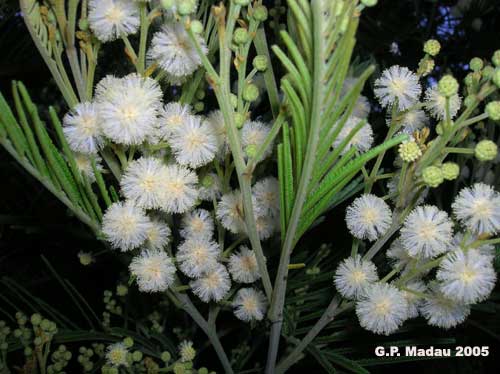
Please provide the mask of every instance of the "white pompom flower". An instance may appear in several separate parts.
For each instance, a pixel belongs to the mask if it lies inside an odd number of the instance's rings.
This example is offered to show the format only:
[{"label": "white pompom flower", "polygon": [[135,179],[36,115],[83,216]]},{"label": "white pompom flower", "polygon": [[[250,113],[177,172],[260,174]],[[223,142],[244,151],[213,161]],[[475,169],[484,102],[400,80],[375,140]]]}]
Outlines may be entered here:
[{"label": "white pompom flower", "polygon": [[88,17],[90,28],[98,39],[103,42],[111,41],[121,37],[136,33],[140,24],[140,19],[139,10],[136,4],[130,0],[90,0],[88,5],[89,9]]},{"label": "white pompom flower", "polygon": [[419,109],[414,109],[404,112],[400,121],[402,127],[402,131],[408,134],[412,134],[416,131],[421,129],[428,124],[429,120],[426,114],[423,110]]},{"label": "white pompom flower", "polygon": [[[154,34],[151,43],[151,47],[148,53],[148,57],[159,65],[161,69],[165,70],[168,74],[172,83],[176,84],[187,76],[193,73],[201,64],[201,59],[193,43],[190,39],[182,24],[175,22],[173,23],[165,24],[160,31]],[[205,55],[208,51],[205,42],[200,36],[197,36],[201,49]]]},{"label": "white pompom flower", "polygon": [[169,140],[170,145],[177,163],[195,168],[205,165],[213,160],[217,151],[218,147],[217,139],[209,124],[200,117],[191,115],[186,117],[179,129],[172,134]]},{"label": "white pompom flower", "polygon": [[408,303],[403,292],[392,285],[385,283],[376,283],[369,286],[360,300],[356,304],[355,309],[361,326],[370,331],[377,334],[388,335],[395,332],[408,318]]},{"label": "white pompom flower", "polygon": [[[439,92],[437,85],[436,86],[427,90],[425,94],[425,105],[426,109],[430,112],[431,116],[438,120],[442,120],[446,118],[446,97]],[[449,99],[449,105],[450,119],[455,118],[461,106],[461,97],[457,94],[453,94]]]},{"label": "white pompom flower", "polygon": [[165,179],[163,186],[163,195],[161,209],[169,213],[183,213],[191,209],[195,204],[198,197],[197,183],[198,181],[197,175],[192,171],[185,167],[174,164],[166,166]]},{"label": "white pompom flower", "polygon": [[360,255],[355,255],[357,256],[347,258],[340,263],[334,275],[334,283],[339,293],[343,296],[349,299],[356,299],[361,296],[369,285],[379,280],[376,266],[371,261],[362,259]]},{"label": "white pompom flower", "polygon": [[78,170],[92,183],[96,181],[96,178],[92,164],[92,157],[94,160],[96,169],[99,171],[103,171],[102,163],[101,165],[102,160],[100,156],[96,155],[91,155],[79,153],[74,153],[74,159]]},{"label": "white pompom flower", "polygon": [[280,189],[278,180],[274,177],[267,177],[256,182],[252,188],[252,190],[257,206],[256,210],[262,213],[260,214],[267,215],[279,219],[280,215]]},{"label": "white pompom flower", "polygon": [[200,237],[210,239],[212,238],[214,231],[214,223],[213,218],[209,211],[202,209],[197,209],[193,211],[185,213],[182,219],[181,226],[180,235],[185,238]]},{"label": "white pompom flower", "polygon": [[217,154],[218,158],[222,158],[230,152],[227,132],[227,128],[225,124],[222,112],[219,110],[217,110],[210,112],[207,118],[207,124],[211,127],[212,131],[216,137],[217,141]]},{"label": "white pompom flower", "polygon": [[[247,121],[243,126],[240,132],[242,146],[247,156],[252,154],[257,151],[264,142],[271,129],[269,125],[259,121]],[[273,147],[269,145],[262,156],[263,160],[271,155]]]},{"label": "white pompom flower", "polygon": [[431,294],[426,297],[420,308],[420,313],[427,321],[429,325],[447,329],[457,326],[459,324],[463,323],[470,313],[470,306],[447,298],[439,291],[436,285],[433,285],[431,289]]},{"label": "white pompom flower", "polygon": [[151,224],[147,230],[146,235],[147,233],[147,239],[145,245],[145,247],[156,250],[160,250],[167,246],[170,242],[171,231],[168,225],[164,222],[158,220],[152,219]]},{"label": "white pompom flower", "polygon": [[424,301],[423,294],[427,291],[427,287],[423,281],[419,280],[413,280],[405,285],[405,290],[402,291],[406,300],[408,304],[408,318],[414,318],[418,317],[420,308]]},{"label": "white pompom flower", "polygon": [[118,342],[108,346],[106,350],[105,358],[107,363],[112,366],[115,367],[125,366],[126,368],[129,364],[127,358],[129,352],[127,348],[123,342]]},{"label": "white pompom flower", "polygon": [[201,276],[206,272],[212,270],[217,264],[221,251],[220,246],[210,238],[194,236],[187,239],[179,246],[176,255],[176,260],[181,271],[188,276],[193,278]]},{"label": "white pompom flower", "polygon": [[370,241],[374,241],[386,233],[390,226],[392,221],[392,211],[385,201],[375,195],[369,194],[364,194],[354,200],[352,204],[347,208],[346,215],[346,220],[347,226],[352,235],[360,240],[367,239]]},{"label": "white pompom flower", "polygon": [[490,294],[495,286],[496,278],[496,274],[490,257],[482,255],[478,250],[470,249],[466,251],[457,250],[448,254],[441,262],[435,278],[440,281],[440,289],[444,296],[450,299],[461,303],[470,304],[476,303],[485,300]]},{"label": "white pompom flower", "polygon": [[217,265],[202,275],[202,276],[195,280],[189,283],[194,294],[198,296],[202,301],[207,302],[213,301],[217,302],[222,300],[228,293],[231,287],[231,283],[229,275],[225,267],[221,264],[217,264]]},{"label": "white pompom flower", "polygon": [[485,234],[495,234],[500,231],[500,194],[490,186],[483,183],[476,183],[471,187],[467,187],[461,190],[452,205],[454,214],[459,221],[466,227],[478,235]]},{"label": "white pompom flower", "polygon": [[[352,137],[348,142],[344,149],[342,150],[341,154],[345,154],[351,147],[355,147],[358,151],[362,153],[368,151],[372,147],[373,141],[373,131],[369,123],[365,123]],[[357,117],[351,116],[347,120],[338,134],[336,138],[333,143],[334,148],[338,147],[350,136],[352,131],[360,122],[365,120]],[[337,126],[341,124],[338,122]]]},{"label": "white pompom flower", "polygon": [[261,241],[269,239],[279,228],[279,220],[272,216],[268,215],[261,215],[255,214],[255,220],[257,232]]},{"label": "white pompom flower", "polygon": [[234,281],[240,283],[252,283],[256,281],[260,278],[260,274],[255,254],[252,250],[245,246],[241,246],[238,252],[231,255],[229,259],[228,265],[228,269]]},{"label": "white pompom flower", "polygon": [[244,233],[246,228],[243,218],[243,204],[240,190],[234,190],[223,195],[218,203],[216,213],[217,218],[224,228],[235,234]]},{"label": "white pompom flower", "polygon": [[260,321],[264,318],[267,308],[267,303],[265,295],[260,291],[253,288],[242,288],[237,293],[232,303],[235,316],[239,319],[246,322],[256,321]]},{"label": "white pompom flower", "polygon": [[158,141],[168,141],[174,133],[182,129],[182,125],[192,116],[192,110],[190,106],[186,104],[181,104],[177,102],[170,102],[165,105],[160,109],[159,114],[158,124],[155,132],[158,139]]},{"label": "white pompom flower", "polygon": [[136,206],[130,202],[116,202],[107,209],[103,217],[102,224],[102,232],[113,247],[126,251],[139,247],[146,241],[148,231],[151,226],[151,221],[145,213],[143,209]]},{"label": "white pompom flower", "polygon": [[95,103],[86,102],[77,104],[63,119],[63,131],[69,146],[73,151],[88,154],[95,154],[102,146],[104,142],[100,126],[100,121]]},{"label": "white pompom flower", "polygon": [[431,258],[446,252],[449,248],[452,238],[453,231],[452,228],[452,223],[447,213],[438,209],[437,207],[428,205],[416,207],[405,220],[404,225],[400,232],[403,245],[411,256],[417,258]]},{"label": "white pompom flower", "polygon": [[163,188],[166,181],[166,167],[159,158],[151,157],[142,157],[130,163],[124,173],[120,182],[122,194],[128,199],[133,201],[136,205],[146,209],[157,209],[161,207],[163,200]]},{"label": "white pompom flower", "polygon": [[104,135],[115,142],[120,144],[131,145],[139,145],[148,138],[155,130],[158,112],[161,106],[161,99],[163,94],[157,82],[150,78],[144,78],[135,73],[126,76],[120,79],[108,79],[105,84],[101,85],[100,93],[96,97]]},{"label": "white pompom flower", "polygon": [[409,108],[418,102],[421,92],[421,86],[419,82],[418,76],[407,68],[395,65],[383,71],[382,76],[375,81],[374,93],[383,107],[392,107],[397,101],[397,105],[400,110],[404,110]]},{"label": "white pompom flower", "polygon": [[170,257],[165,252],[158,250],[145,250],[139,256],[134,257],[129,267],[131,274],[136,277],[140,292],[162,292],[169,288],[174,283],[174,276],[176,269]]},{"label": "white pompom flower", "polygon": [[211,172],[200,178],[199,195],[200,200],[212,202],[215,198],[216,200],[221,197],[222,189],[222,184],[221,180],[217,174]]}]

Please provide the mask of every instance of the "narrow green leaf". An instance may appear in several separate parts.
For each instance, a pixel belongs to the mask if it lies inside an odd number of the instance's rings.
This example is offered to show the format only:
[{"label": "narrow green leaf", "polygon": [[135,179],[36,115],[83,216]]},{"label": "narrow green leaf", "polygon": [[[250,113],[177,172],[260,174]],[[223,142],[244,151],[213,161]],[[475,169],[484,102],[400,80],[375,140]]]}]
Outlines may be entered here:
[{"label": "narrow green leaf", "polygon": [[1,92],[0,93],[0,121],[3,125],[3,127],[14,147],[16,151],[20,156],[20,157],[24,157],[28,150],[28,145],[23,133],[16,120],[10,108]]}]

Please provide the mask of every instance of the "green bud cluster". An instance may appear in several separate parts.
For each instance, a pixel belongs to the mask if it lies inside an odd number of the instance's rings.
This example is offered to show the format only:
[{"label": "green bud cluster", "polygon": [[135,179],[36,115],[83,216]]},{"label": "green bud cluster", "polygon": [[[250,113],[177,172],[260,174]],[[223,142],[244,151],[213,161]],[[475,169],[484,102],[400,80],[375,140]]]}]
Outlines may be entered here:
[{"label": "green bud cluster", "polygon": [[431,56],[435,56],[439,54],[441,47],[440,42],[434,39],[430,39],[424,43],[424,47],[423,48],[424,52],[430,55]]},{"label": "green bud cluster", "polygon": [[492,57],[492,61],[493,63],[496,67],[500,67],[500,50],[496,50],[493,55]]},{"label": "green bud cluster", "polygon": [[60,345],[57,350],[53,352],[51,356],[52,364],[47,367],[47,374],[63,373],[65,369],[72,357],[72,353],[67,350],[66,346]]},{"label": "green bud cluster", "polygon": [[103,300],[105,305],[105,309],[111,313],[118,315],[122,315],[122,308],[113,297],[113,293],[109,290],[105,290]]},{"label": "green bud cluster", "polygon": [[257,100],[259,96],[259,91],[258,87],[254,84],[253,83],[249,83],[244,87],[242,96],[244,100],[248,102],[252,102]]},{"label": "green bud cluster", "polygon": [[434,187],[433,188],[437,187],[443,182],[444,178],[441,168],[436,166],[428,166],[423,170],[422,175],[423,182],[430,187]]},{"label": "green bud cluster", "polygon": [[486,109],[485,111],[488,115],[491,120],[496,121],[500,121],[500,101],[492,101],[486,105]]},{"label": "green bud cluster", "polygon": [[498,149],[497,144],[490,140],[483,140],[479,142],[478,142],[474,150],[474,154],[476,158],[480,161],[491,161],[495,159],[497,155],[498,151]]},{"label": "green bud cluster", "polygon": [[401,158],[404,162],[412,162],[416,160],[422,155],[422,151],[418,145],[415,141],[406,141],[402,143],[401,143],[398,150],[399,154]]},{"label": "green bud cluster", "polygon": [[240,28],[236,28],[233,35],[233,41],[236,43],[234,44],[240,45],[244,44],[248,42],[250,38],[250,36],[246,28],[238,27]]},{"label": "green bud cluster", "polygon": [[262,55],[259,55],[254,58],[252,63],[254,68],[258,71],[264,72],[263,71],[267,70],[268,65],[268,61],[266,56]]},{"label": "green bud cluster", "polygon": [[447,162],[442,164],[441,169],[443,177],[446,180],[452,180],[456,179],[459,175],[460,171],[459,165],[453,162]]},{"label": "green bud cluster", "polygon": [[495,85],[500,88],[500,68],[498,68],[494,70],[492,74],[492,79]]},{"label": "green bud cluster", "polygon": [[483,60],[477,57],[473,57],[475,58],[472,58],[469,64],[471,70],[475,72],[478,72],[482,70],[484,66]]},{"label": "green bud cluster", "polygon": [[267,8],[263,5],[257,5],[253,10],[252,15],[254,19],[260,22],[262,22],[266,21],[268,17],[268,13]]},{"label": "green bud cluster", "polygon": [[94,364],[91,359],[94,355],[94,351],[90,348],[87,348],[83,346],[79,348],[79,354],[77,359],[78,363],[82,366],[84,372],[86,373],[92,371],[94,367]]},{"label": "green bud cluster", "polygon": [[444,75],[441,79],[438,84],[438,89],[440,93],[446,97],[450,97],[458,93],[459,86],[458,82],[453,76],[449,75]]}]

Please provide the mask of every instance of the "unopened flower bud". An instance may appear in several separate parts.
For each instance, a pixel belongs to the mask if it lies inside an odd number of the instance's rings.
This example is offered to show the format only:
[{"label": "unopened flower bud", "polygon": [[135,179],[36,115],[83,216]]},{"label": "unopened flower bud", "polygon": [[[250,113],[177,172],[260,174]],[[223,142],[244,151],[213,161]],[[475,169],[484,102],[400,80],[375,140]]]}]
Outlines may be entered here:
[{"label": "unopened flower bud", "polygon": [[179,0],[177,6],[177,11],[179,15],[183,16],[191,14],[195,12],[197,7],[196,0]]},{"label": "unopened flower bud", "polygon": [[493,66],[489,65],[487,66],[485,66],[482,71],[482,74],[485,79],[489,79],[492,78],[495,72],[495,68]]},{"label": "unopened flower bud", "polygon": [[253,66],[256,70],[261,71],[261,72],[266,70],[268,64],[267,57],[263,55],[257,55],[253,60]]},{"label": "unopened flower bud", "polygon": [[138,362],[142,360],[143,356],[142,352],[138,351],[134,351],[132,354],[132,357],[133,361]]},{"label": "unopened flower bud", "polygon": [[424,169],[422,174],[422,178],[425,184],[429,186],[434,188],[440,185],[443,181],[444,180],[442,172],[440,167],[435,166],[429,166]]},{"label": "unopened flower bud", "polygon": [[128,348],[131,348],[134,344],[134,340],[130,337],[126,337],[123,341],[124,345]]},{"label": "unopened flower bud", "polygon": [[498,150],[497,144],[490,140],[485,140],[479,141],[476,146],[474,150],[474,154],[477,159],[481,161],[490,161],[496,158]]},{"label": "unopened flower bud", "polygon": [[41,323],[42,319],[41,315],[37,313],[36,313],[31,316],[31,322],[33,326],[37,326]]},{"label": "unopened flower bud", "polygon": [[169,10],[174,6],[175,2],[175,0],[161,0],[161,5],[164,9]]},{"label": "unopened flower bud", "polygon": [[237,44],[245,44],[249,39],[249,35],[247,30],[248,29],[239,27],[240,28],[236,28],[233,35],[233,41]]},{"label": "unopened flower bud", "polygon": [[163,353],[162,351],[161,357],[160,357],[162,361],[167,362],[171,360],[171,355],[168,351],[164,351]]},{"label": "unopened flower bud", "polygon": [[205,106],[203,102],[201,101],[199,101],[194,104],[194,111],[197,112],[201,112],[203,111]]},{"label": "unopened flower bud", "polygon": [[242,128],[244,124],[246,121],[246,116],[240,113],[235,113],[235,124],[238,129]]},{"label": "unopened flower bud", "polygon": [[260,22],[264,22],[268,17],[268,13],[267,8],[263,5],[259,5],[254,8],[252,16],[254,17],[254,19]]},{"label": "unopened flower bud", "polygon": [[441,169],[443,177],[446,180],[452,180],[456,179],[459,175],[460,171],[459,165],[453,162],[445,162],[447,163],[443,163]]},{"label": "unopened flower bud", "polygon": [[469,64],[471,70],[475,72],[479,72],[482,68],[483,69],[484,64],[482,60],[483,59],[477,58],[479,57],[475,57],[473,58],[472,58]]},{"label": "unopened flower bud", "polygon": [[441,79],[438,84],[438,89],[441,94],[447,97],[450,97],[458,93],[459,85],[457,81],[453,76],[449,75],[444,75]]},{"label": "unopened flower bud", "polygon": [[398,150],[401,158],[404,162],[412,162],[418,159],[422,154],[421,150],[417,143],[414,141],[406,141],[402,143],[401,143]]},{"label": "unopened flower bud", "polygon": [[485,111],[488,115],[491,120],[495,121],[499,121],[500,119],[500,101],[492,101],[486,105],[486,107]]},{"label": "unopened flower bud", "polygon": [[78,25],[79,29],[83,31],[87,31],[89,27],[89,23],[87,19],[80,19],[78,23]]},{"label": "unopened flower bud", "polygon": [[440,51],[441,47],[440,42],[434,39],[429,39],[431,40],[426,41],[423,48],[424,52],[430,55],[431,56],[436,56]]},{"label": "unopened flower bud", "polygon": [[361,0],[361,3],[367,7],[372,7],[376,5],[378,1],[379,0]]},{"label": "unopened flower bud", "polygon": [[244,87],[243,94],[243,98],[245,101],[252,102],[256,100],[259,96],[259,91],[258,87],[254,84],[250,83]]},{"label": "unopened flower bud", "polygon": [[203,24],[198,20],[193,20],[192,22],[191,20],[190,27],[194,34],[200,34],[202,33],[204,28],[203,29]]},{"label": "unopened flower bud", "polygon": [[493,63],[496,67],[500,67],[500,50],[496,50],[493,55],[492,57],[492,61]]},{"label": "unopened flower bud", "polygon": [[497,68],[492,75],[492,79],[496,86],[500,88],[500,68]]},{"label": "unopened flower bud", "polygon": [[255,145],[248,145],[245,149],[245,151],[246,155],[250,158],[254,158],[256,156],[257,152],[257,146]]}]

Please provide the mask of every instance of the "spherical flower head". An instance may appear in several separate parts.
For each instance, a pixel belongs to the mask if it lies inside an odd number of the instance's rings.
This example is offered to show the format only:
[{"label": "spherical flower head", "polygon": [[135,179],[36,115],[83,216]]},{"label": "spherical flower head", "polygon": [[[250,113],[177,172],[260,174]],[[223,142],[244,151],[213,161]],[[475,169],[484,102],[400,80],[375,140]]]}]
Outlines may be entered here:
[{"label": "spherical flower head", "polygon": [[96,178],[92,164],[92,158],[95,163],[95,166],[98,171],[104,170],[101,164],[102,159],[97,155],[91,155],[80,153],[74,153],[73,155],[78,171],[84,175],[91,183],[95,182]]},{"label": "spherical flower head", "polygon": [[239,27],[235,29],[233,35],[233,40],[235,44],[240,45],[247,43],[247,42],[249,39],[249,34],[246,28],[240,27]]},{"label": "spherical flower head", "polygon": [[447,213],[438,209],[437,207],[429,205],[416,207],[405,220],[403,228],[401,230],[401,240],[404,247],[410,255],[415,258],[431,258],[447,251],[452,238],[452,223]]},{"label": "spherical flower head", "polygon": [[185,213],[182,218],[181,227],[180,233],[182,237],[186,238],[199,237],[210,239],[212,238],[214,230],[214,222],[210,212],[204,209],[197,209],[193,211]]},{"label": "spherical flower head", "polygon": [[151,224],[147,230],[146,234],[147,238],[145,245],[147,248],[155,250],[162,250],[165,246],[169,244],[170,241],[171,231],[167,224],[158,220],[154,219],[151,220]]},{"label": "spherical flower head", "polygon": [[87,266],[93,263],[95,260],[92,254],[92,253],[80,251],[78,254],[78,257],[80,262],[83,266]]},{"label": "spherical flower head", "polygon": [[421,93],[421,86],[418,80],[418,76],[407,68],[395,65],[383,72],[381,77],[376,80],[374,92],[382,107],[391,107],[397,103],[398,108],[401,110],[407,109],[417,102]]},{"label": "spherical flower head", "polygon": [[358,299],[365,291],[368,286],[378,281],[377,268],[371,261],[362,259],[360,255],[355,255],[357,256],[347,258],[340,263],[334,275],[334,284],[340,294],[349,299]]},{"label": "spherical flower head", "polygon": [[130,163],[124,173],[120,182],[123,195],[129,200],[133,201],[136,205],[145,209],[156,209],[161,206],[163,199],[163,186],[166,181],[166,167],[159,158],[151,157],[142,157]]},{"label": "spherical flower head", "polygon": [[267,303],[265,295],[260,291],[253,288],[242,288],[237,293],[232,303],[235,316],[239,319],[246,322],[257,321],[261,321],[265,316],[267,308]]},{"label": "spherical flower head", "polygon": [[181,104],[177,102],[168,102],[159,112],[159,118],[155,132],[155,137],[159,143],[167,141],[177,132],[181,130],[184,123],[188,121],[189,117],[192,116],[192,110],[190,106],[186,104]]},{"label": "spherical flower head", "polygon": [[[442,120],[446,118],[446,97],[440,93],[437,87],[427,89],[425,96],[425,107],[436,120]],[[461,106],[461,98],[457,93],[448,98],[449,102],[449,109],[450,119],[455,118]]]},{"label": "spherical flower head", "polygon": [[161,106],[161,99],[163,94],[157,82],[150,78],[146,78],[134,73],[119,79],[106,80],[96,91],[96,99],[98,104],[99,114],[102,121],[102,128],[104,135],[118,144],[132,145],[136,145],[140,144],[148,138],[155,130],[158,112]]},{"label": "spherical flower head", "polygon": [[440,281],[440,289],[444,296],[455,301],[466,304],[473,304],[485,300],[490,294],[494,287],[496,279],[496,274],[490,257],[482,255],[477,249],[468,249],[466,252],[460,249],[453,252],[449,253],[440,265],[435,278]]},{"label": "spherical flower head", "polygon": [[252,63],[253,67],[258,71],[263,72],[267,70],[268,64],[268,60],[266,56],[264,55],[258,55],[253,59]]},{"label": "spherical flower head", "polygon": [[257,100],[259,96],[259,91],[258,87],[254,84],[253,83],[249,83],[247,84],[246,84],[243,90],[242,96],[244,100],[248,102],[252,102]]},{"label": "spherical flower head", "polygon": [[132,275],[136,278],[140,291],[145,292],[162,292],[169,288],[174,283],[174,276],[176,269],[170,257],[165,252],[158,250],[145,250],[140,255],[133,258],[129,268]]},{"label": "spherical flower head", "polygon": [[[246,151],[249,147],[253,147],[257,149],[263,144],[266,138],[270,131],[270,127],[262,122],[258,121],[247,121],[243,126],[240,132],[241,140],[243,148]],[[263,159],[264,159],[271,155],[273,147],[274,146],[270,145],[263,154]]]},{"label": "spherical flower head", "polygon": [[100,41],[105,42],[111,41],[127,35],[133,34],[139,29],[140,21],[139,10],[137,4],[130,0],[90,0],[88,5],[89,9],[88,18],[90,26],[94,34]]},{"label": "spherical flower head", "polygon": [[444,180],[444,179],[441,168],[436,166],[428,166],[423,170],[422,175],[422,179],[424,183],[430,187],[435,188],[439,186]]},{"label": "spherical flower head", "polygon": [[111,244],[113,248],[121,249],[123,251],[127,251],[141,246],[147,240],[147,232],[152,223],[145,213],[143,209],[136,206],[131,202],[116,202],[107,209],[103,217],[102,224],[102,232]]},{"label": "spherical flower head", "polygon": [[234,281],[240,283],[252,283],[256,281],[260,278],[260,274],[255,254],[252,250],[245,246],[241,246],[238,253],[234,253],[230,256],[228,265],[228,269]]},{"label": "spherical flower head", "polygon": [[163,195],[161,209],[168,213],[184,213],[193,207],[197,201],[198,195],[197,185],[198,181],[197,175],[192,171],[185,167],[174,164],[166,166],[165,176],[165,180],[163,184]]},{"label": "spherical flower head", "polygon": [[494,190],[491,186],[481,183],[476,183],[471,187],[464,188],[460,192],[452,205],[453,213],[460,223],[473,232],[478,235],[485,234],[495,234],[500,231],[500,194]]},{"label": "spherical flower head", "polygon": [[219,245],[210,238],[193,236],[186,239],[178,248],[176,255],[176,260],[181,271],[188,276],[193,278],[201,276],[204,273],[211,270],[216,266],[221,250]]},{"label": "spherical flower head", "polygon": [[354,200],[352,204],[347,208],[346,215],[346,222],[349,230],[353,236],[361,240],[366,239],[373,241],[377,239],[381,236],[386,233],[392,222],[392,213],[389,207],[385,201],[375,195],[369,194],[364,194]]},{"label": "spherical flower head", "polygon": [[216,155],[219,159],[223,160],[224,158],[230,151],[228,139],[227,130],[222,112],[220,110],[216,110],[209,113],[206,123],[210,128],[216,138],[217,144],[217,148]]},{"label": "spherical flower head", "polygon": [[485,113],[488,115],[491,120],[496,121],[500,121],[500,101],[492,101],[486,105]]},{"label": "spherical flower head", "polygon": [[448,98],[458,93],[459,86],[458,82],[453,76],[449,75],[444,75],[440,80],[438,84],[438,89],[440,94]]},{"label": "spherical flower head", "polygon": [[218,264],[210,270],[204,273],[204,274],[196,280],[189,282],[194,294],[198,296],[202,301],[207,302],[213,301],[217,302],[222,300],[228,293],[231,287],[231,283],[229,275],[225,267],[221,264]]},{"label": "spherical flower head", "polygon": [[[172,83],[176,83],[190,75],[201,65],[201,59],[196,49],[194,44],[190,39],[182,24],[175,22],[164,25],[161,30],[153,35],[150,49],[148,53],[148,57],[159,65],[161,69],[165,70],[168,74]],[[208,51],[205,42],[200,35],[196,35],[202,51],[205,55]]]},{"label": "spherical flower head", "polygon": [[268,13],[267,8],[263,5],[257,5],[252,9],[254,9],[252,15],[257,21],[262,22],[266,21],[268,17]]},{"label": "spherical flower head", "polygon": [[446,162],[442,164],[441,169],[443,177],[446,180],[452,180],[456,179],[459,175],[460,173],[460,169],[459,165],[453,162]]},{"label": "spherical flower head", "polygon": [[430,39],[424,43],[424,47],[423,48],[424,52],[430,55],[431,56],[436,56],[439,54],[441,47],[440,42],[434,39]]},{"label": "spherical flower head", "polygon": [[429,325],[448,329],[464,322],[470,313],[470,306],[466,304],[451,300],[447,298],[442,294],[436,284],[431,287],[431,293],[423,302],[420,309],[421,314],[427,321]]},{"label": "spherical flower head", "polygon": [[178,130],[173,133],[169,140],[169,143],[176,159],[177,163],[193,168],[197,168],[207,164],[213,160],[218,149],[218,144],[217,139],[210,125],[200,117],[191,115],[186,117],[184,122],[180,126]]},{"label": "spherical flower head", "polygon": [[421,158],[422,153],[421,149],[415,141],[405,141],[399,145],[398,151],[399,155],[404,162],[411,162],[416,161],[420,156]]},{"label": "spherical flower head", "polygon": [[235,234],[241,233],[245,232],[245,223],[243,219],[243,204],[241,196],[241,192],[238,190],[234,190],[223,195],[218,203],[216,213],[217,218],[224,228]]},{"label": "spherical flower head", "polygon": [[496,50],[493,55],[492,57],[492,61],[493,63],[496,67],[500,67],[500,50]]},{"label": "spherical flower head", "polygon": [[262,215],[267,215],[275,219],[279,219],[280,213],[280,192],[279,181],[274,177],[267,177],[256,182],[252,189],[253,195],[256,202],[256,210]]},{"label": "spherical flower head", "polygon": [[186,362],[193,361],[196,355],[196,351],[193,347],[193,343],[194,342],[185,340],[180,343],[179,347],[179,351],[180,357],[181,362]]},{"label": "spherical flower head", "polygon": [[107,347],[105,357],[108,364],[114,367],[128,366],[128,359],[127,361],[128,350],[123,342],[119,342],[111,345]]},{"label": "spherical flower head", "polygon": [[103,138],[99,122],[100,121],[95,103],[86,102],[77,104],[63,119],[63,131],[68,143],[68,144],[73,151],[88,154],[95,154],[103,146]]},{"label": "spherical flower head", "polygon": [[481,58],[475,57],[471,59],[469,65],[471,70],[475,72],[479,72],[484,66],[483,60]]},{"label": "spherical flower head", "polygon": [[435,63],[434,59],[430,58],[423,58],[419,63],[419,67],[418,71],[422,77],[424,77],[428,75],[433,71],[435,67]]},{"label": "spherical flower head", "polygon": [[269,215],[260,215],[259,216],[260,212],[254,212],[256,217],[255,216],[255,221],[258,234],[261,241],[269,239],[276,231],[279,231],[279,220],[276,220],[276,218]]},{"label": "spherical flower head", "polygon": [[498,149],[497,144],[490,140],[483,140],[478,143],[477,144],[474,150],[474,154],[476,158],[480,161],[491,161],[495,159],[497,155],[498,151]]},{"label": "spherical flower head", "polygon": [[[365,123],[354,135],[349,141],[346,147],[342,150],[341,155],[345,154],[351,147],[356,147],[357,150],[362,153],[368,151],[371,147],[373,143],[373,131],[369,123]],[[354,129],[360,122],[365,120],[357,117],[351,116],[344,124],[338,135],[333,143],[333,148],[339,147],[343,141],[347,139],[351,134]],[[340,126],[341,124],[339,121],[335,126]]]},{"label": "spherical flower head", "polygon": [[389,284],[383,283],[375,283],[367,288],[365,293],[362,297],[356,304],[356,311],[361,327],[377,334],[388,335],[396,331],[408,317],[408,303],[403,292],[399,290],[395,287]]},{"label": "spherical flower head", "polygon": [[415,280],[408,283],[404,286],[405,290],[402,291],[408,304],[408,318],[414,318],[418,317],[419,313],[419,309],[421,306],[424,300],[419,294],[423,294],[427,289],[425,283],[420,280]]},{"label": "spherical flower head", "polygon": [[492,77],[492,79],[495,85],[500,88],[500,68],[498,68],[494,70],[491,75]]},{"label": "spherical flower head", "polygon": [[[419,109],[412,109],[404,112],[401,118],[401,126],[403,127],[402,131],[408,134],[412,134],[416,131],[419,130],[428,125],[429,120],[426,114],[423,110]],[[387,122],[389,126],[392,121],[390,118]]]}]

